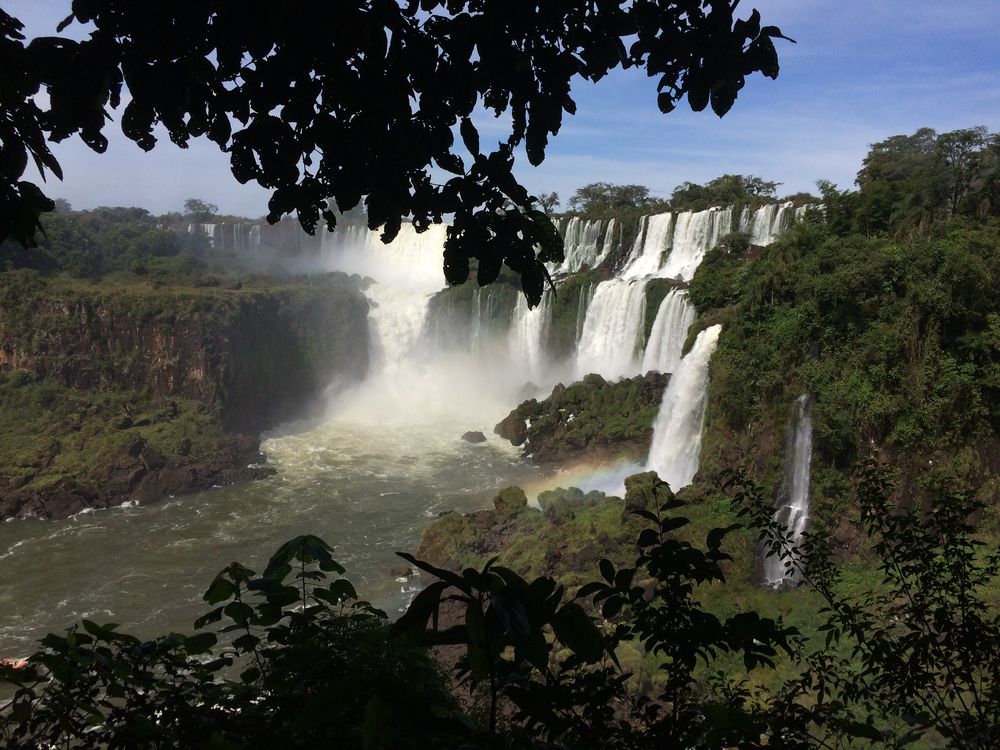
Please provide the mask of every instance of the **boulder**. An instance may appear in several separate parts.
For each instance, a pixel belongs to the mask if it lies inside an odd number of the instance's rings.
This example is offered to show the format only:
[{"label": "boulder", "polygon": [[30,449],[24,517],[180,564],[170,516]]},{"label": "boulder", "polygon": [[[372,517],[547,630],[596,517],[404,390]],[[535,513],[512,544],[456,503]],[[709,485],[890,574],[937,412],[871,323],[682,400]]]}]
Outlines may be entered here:
[{"label": "boulder", "polygon": [[467,431],[462,435],[462,439],[467,442],[475,444],[486,442],[487,439],[483,433],[479,431]]}]

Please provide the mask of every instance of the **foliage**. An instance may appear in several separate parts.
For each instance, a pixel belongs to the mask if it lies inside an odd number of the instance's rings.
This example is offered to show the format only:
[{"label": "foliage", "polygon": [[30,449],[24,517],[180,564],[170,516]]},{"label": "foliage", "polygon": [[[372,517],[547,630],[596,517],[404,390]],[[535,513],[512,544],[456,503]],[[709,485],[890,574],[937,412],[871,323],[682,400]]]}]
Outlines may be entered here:
[{"label": "foliage", "polygon": [[981,126],[939,134],[930,128],[921,128],[911,135],[896,135],[872,145],[857,176],[858,192],[840,192],[829,182],[818,183],[833,226],[838,233],[859,232],[867,236],[913,232],[931,233],[938,224],[956,215],[986,217],[1000,214],[997,187],[1000,182],[1000,137]]},{"label": "foliage", "polygon": [[[926,236],[918,234],[899,240],[839,233],[838,229],[857,214],[828,205],[826,219],[816,213],[769,247],[754,250],[720,247],[708,253],[690,285],[689,297],[703,317],[725,324],[720,346],[713,359],[708,428],[723,434],[757,428],[771,419],[773,404],[786,404],[806,390],[816,398],[815,426],[819,466],[850,467],[871,439],[896,454],[934,454],[934,459],[949,462],[967,445],[989,454],[986,443],[1000,426],[1000,391],[997,387],[995,313],[1000,304],[995,281],[1000,273],[1000,247],[996,222],[955,217]],[[977,483],[981,468],[972,467],[960,481]],[[721,462],[732,466],[735,454]]]},{"label": "foliage", "polygon": [[202,255],[208,246],[203,235],[187,233],[186,226],[169,226],[159,217],[152,216],[143,208],[101,207],[87,211],[62,211],[45,215],[40,224],[44,233],[39,239],[37,248],[27,254],[12,241],[0,245],[0,268],[32,267],[48,274],[63,273],[79,278],[92,278],[115,273],[123,274],[134,273],[141,266],[146,273],[152,267],[170,266],[176,273],[182,273],[186,265],[199,262],[195,255]]},{"label": "foliage", "polygon": [[[685,95],[695,112],[710,106],[720,117],[730,109],[749,74],[778,75],[774,38],[785,38],[775,26],[762,26],[759,12],[737,19],[733,3],[663,5],[654,1],[543,5],[490,1],[353,2],[309,7],[307,34],[303,34],[303,15],[270,4],[224,5],[205,0],[179,6],[100,0],[76,4],[59,31],[72,23],[93,24],[94,32],[82,43],[59,37],[38,38],[24,45],[20,21],[0,14],[0,53],[12,84],[0,91],[4,122],[0,237],[31,241],[39,212],[53,207],[36,186],[20,180],[30,152],[41,172],[60,173],[46,143],[78,134],[95,152],[106,150],[106,109],[120,107],[126,87],[129,97],[120,119],[124,134],[147,151],[155,146],[154,126],[162,124],[179,147],[204,134],[230,156],[233,175],[243,183],[254,180],[271,192],[269,221],[295,211],[304,228],[312,230],[321,216],[331,228],[336,221],[329,199],[343,212],[365,201],[370,228],[382,227],[384,239],[393,239],[408,214],[419,231],[451,214],[444,265],[450,284],[467,279],[470,259],[478,258],[478,281],[492,282],[504,264],[519,274],[529,302],[538,304],[546,277],[543,263],[562,259],[558,233],[533,196],[513,176],[514,151],[523,146],[532,165],[542,162],[549,137],[560,130],[563,114],[576,112],[570,86],[576,77],[596,82],[613,69],[638,67],[657,79],[657,106],[669,113]],[[472,117],[478,102],[497,117],[510,113],[510,132],[494,147],[482,143]],[[432,164],[453,175],[443,185],[430,180]],[[44,111],[34,96],[44,87],[48,94]],[[455,148],[455,128],[463,143]]]},{"label": "foliage", "polygon": [[792,546],[787,531],[774,520],[773,506],[741,473],[732,474],[728,485],[773,555],[780,555],[787,569],[796,570],[823,599],[825,645],[806,658],[802,677],[787,686],[779,716],[802,741],[832,747],[861,741],[866,746],[899,747],[911,744],[929,732],[937,732],[951,747],[987,750],[1000,742],[1000,613],[988,605],[983,591],[1000,576],[1000,552],[978,539],[969,519],[983,507],[971,495],[942,489],[934,493],[926,510],[903,510],[890,505],[892,486],[884,467],[869,458],[859,470],[856,494],[862,529],[875,554],[881,585],[856,597],[844,592],[844,575],[833,559],[824,530],[813,529],[799,551]]},{"label": "foliage", "polygon": [[557,383],[547,399],[525,401],[512,411],[498,427],[507,426],[519,428],[527,418],[531,424],[524,430],[523,440],[518,440],[520,435],[507,434],[508,439],[514,438],[519,446],[524,441],[524,452],[540,462],[557,461],[581,457],[610,459],[625,457],[637,460],[646,454],[652,437],[652,429],[667,381],[667,376],[652,373],[610,383],[597,374],[590,374],[567,387]]},{"label": "foliage", "polygon": [[664,202],[650,195],[648,187],[638,185],[617,185],[604,182],[598,182],[586,185],[576,190],[568,203],[569,211],[590,216],[599,216],[609,214],[618,214],[638,209],[649,211],[654,210]]},{"label": "foliage", "polygon": [[553,191],[548,193],[540,193],[537,197],[540,208],[547,214],[553,214],[558,207],[560,200],[558,193]]},{"label": "foliage", "polygon": [[210,222],[218,212],[218,207],[215,205],[196,198],[187,198],[184,203],[184,213],[191,221],[198,222]]},{"label": "foliage", "polygon": [[726,174],[709,181],[703,185],[687,182],[675,187],[669,202],[672,209],[703,210],[714,206],[751,203],[774,198],[779,183],[770,181],[751,175],[734,175]]},{"label": "foliage", "polygon": [[[78,748],[316,747],[379,748],[429,748],[452,744],[468,734],[434,662],[402,640],[387,638],[386,615],[360,600],[348,580],[330,575],[344,573],[324,542],[307,534],[287,542],[272,557],[261,575],[235,562],[220,571],[203,597],[213,608],[198,620],[194,636],[171,634],[148,642],[119,632],[115,624],[100,625],[87,620],[64,636],[49,635],[27,669],[6,669],[4,676],[18,691],[0,719],[0,735],[10,749],[57,745]],[[217,632],[205,629],[220,622]]]}]

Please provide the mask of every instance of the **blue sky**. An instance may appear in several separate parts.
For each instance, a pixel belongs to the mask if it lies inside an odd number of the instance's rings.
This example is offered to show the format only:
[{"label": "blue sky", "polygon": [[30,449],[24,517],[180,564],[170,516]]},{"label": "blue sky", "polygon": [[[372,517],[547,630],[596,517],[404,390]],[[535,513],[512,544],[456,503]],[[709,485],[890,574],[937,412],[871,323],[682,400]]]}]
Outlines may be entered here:
[{"label": "blue sky", "polygon": [[[660,115],[655,105],[655,82],[637,71],[617,72],[595,85],[581,81],[574,92],[579,114],[566,118],[562,131],[552,140],[544,164],[534,169],[522,158],[517,174],[531,191],[558,191],[564,201],[581,185],[596,181],[643,184],[664,197],[681,181],[703,182],[724,173],[753,174],[782,183],[781,193],[811,190],[819,177],[849,187],[869,144],[898,133],[909,133],[924,125],[942,131],[977,125],[1000,131],[1000,2],[996,0],[878,0],[870,3],[853,0],[742,0],[743,15],[758,7],[766,24],[777,25],[799,44],[778,41],[781,73],[775,82],[758,76],[748,83],[730,113],[721,119],[709,112],[691,113],[685,102],[671,115]],[[226,156],[207,140],[182,151],[163,138],[153,152],[146,155],[111,125],[106,131],[111,142],[108,153],[97,156],[76,139],[54,147],[65,173],[65,182],[50,181],[47,192],[83,209],[101,205],[140,205],[157,213],[181,209],[184,198],[196,196],[219,205],[223,212],[249,216],[266,214],[267,192],[255,186],[241,186],[231,177]],[[48,35],[68,12],[69,0],[0,0],[5,11],[23,20],[29,35]],[[490,124],[482,122],[483,142],[489,142]]]}]

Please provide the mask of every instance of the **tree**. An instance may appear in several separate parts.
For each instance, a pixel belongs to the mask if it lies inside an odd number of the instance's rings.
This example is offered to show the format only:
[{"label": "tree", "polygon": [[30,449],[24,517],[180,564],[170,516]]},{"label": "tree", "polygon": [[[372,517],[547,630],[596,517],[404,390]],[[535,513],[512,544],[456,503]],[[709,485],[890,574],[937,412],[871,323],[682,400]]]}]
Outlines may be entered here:
[{"label": "tree", "polygon": [[185,214],[192,222],[210,222],[218,212],[218,207],[214,204],[208,203],[196,198],[187,198],[184,203]]},{"label": "tree", "polygon": [[640,185],[617,185],[604,182],[598,182],[586,185],[578,189],[569,200],[569,207],[571,211],[587,214],[618,212],[627,210],[649,208],[660,201],[651,196],[648,188]]},{"label": "tree", "polygon": [[[531,3],[506,0],[356,0],[352,2],[238,3],[198,0],[181,4],[93,0],[77,3],[58,31],[75,22],[95,26],[87,41],[42,37],[25,44],[20,22],[0,10],[0,59],[6,83],[0,90],[2,155],[0,166],[0,237],[32,242],[40,213],[53,207],[38,187],[22,179],[29,155],[42,173],[62,174],[47,145],[77,134],[94,151],[105,151],[107,108],[119,108],[126,88],[130,98],[120,117],[123,133],[147,151],[157,143],[152,128],[160,123],[180,148],[193,137],[206,136],[230,155],[232,172],[239,182],[255,181],[271,191],[269,222],[295,211],[303,227],[312,232],[321,217],[331,229],[336,224],[335,208],[345,212],[364,201],[370,226],[391,241],[408,215],[418,231],[450,217],[443,268],[449,284],[464,282],[475,257],[479,283],[494,281],[504,264],[519,274],[529,302],[538,303],[547,275],[543,263],[562,258],[559,233],[511,171],[520,148],[533,166],[543,161],[549,137],[558,133],[564,113],[576,112],[570,85],[576,77],[596,82],[614,68],[640,68],[658,80],[658,108],[669,113],[684,96],[696,112],[709,107],[720,117],[731,108],[748,75],[758,72],[775,79],[779,70],[773,38],[785,38],[776,26],[762,26],[759,12],[736,18],[737,2],[687,2],[665,5],[655,0]],[[472,115],[479,104],[492,114],[511,118],[507,136],[494,145],[482,144]],[[443,184],[435,183],[428,172],[432,164],[453,175]],[[44,88],[47,102],[35,97]],[[502,210],[509,200],[517,210]]]},{"label": "tree", "polygon": [[703,185],[687,182],[676,187],[671,196],[670,203],[672,207],[700,210],[712,206],[738,203],[763,198],[773,198],[780,183],[770,181],[751,175],[734,175],[726,174],[714,179]]},{"label": "tree", "polygon": [[559,196],[557,192],[552,192],[548,193],[540,193],[537,197],[541,209],[547,214],[552,214],[558,207],[560,200]]}]

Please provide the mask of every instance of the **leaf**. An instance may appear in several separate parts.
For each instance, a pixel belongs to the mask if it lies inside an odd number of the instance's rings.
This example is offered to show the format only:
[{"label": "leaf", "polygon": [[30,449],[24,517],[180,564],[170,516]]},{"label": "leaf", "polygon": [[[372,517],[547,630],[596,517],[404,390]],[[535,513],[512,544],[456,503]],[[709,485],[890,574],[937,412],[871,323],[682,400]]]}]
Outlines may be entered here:
[{"label": "leaf", "polygon": [[599,569],[602,575],[609,584],[613,584],[615,575],[615,569],[613,563],[607,559],[601,559],[599,563]]},{"label": "leaf", "polygon": [[397,637],[401,635],[420,635],[426,630],[428,621],[439,606],[442,593],[450,585],[444,581],[436,581],[422,589],[414,598],[405,612],[392,626],[390,630],[390,637]]},{"label": "leaf", "polygon": [[236,591],[235,585],[230,581],[223,577],[221,572],[213,582],[202,598],[210,604],[216,604],[229,599],[235,595]]},{"label": "leaf", "polygon": [[477,130],[471,121],[468,117],[463,117],[460,124],[460,132],[464,143],[469,152],[474,156],[480,155],[480,150],[479,135]]},{"label": "leaf", "polygon": [[593,663],[599,660],[605,652],[605,645],[602,637],[593,622],[579,605],[574,602],[569,602],[562,607],[552,619],[552,624],[558,639],[578,656],[588,663]]},{"label": "leaf", "polygon": [[205,653],[210,651],[217,644],[217,636],[212,633],[202,633],[184,638],[183,647],[186,653],[190,655]]}]

